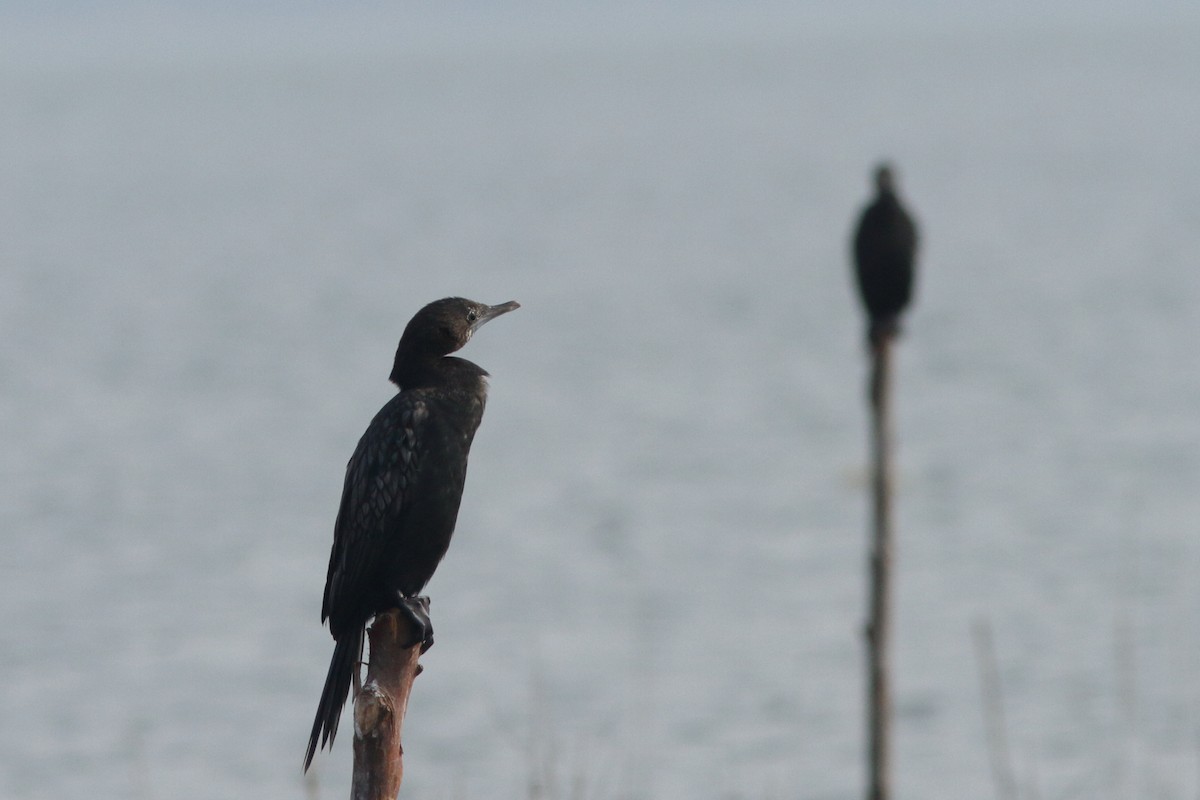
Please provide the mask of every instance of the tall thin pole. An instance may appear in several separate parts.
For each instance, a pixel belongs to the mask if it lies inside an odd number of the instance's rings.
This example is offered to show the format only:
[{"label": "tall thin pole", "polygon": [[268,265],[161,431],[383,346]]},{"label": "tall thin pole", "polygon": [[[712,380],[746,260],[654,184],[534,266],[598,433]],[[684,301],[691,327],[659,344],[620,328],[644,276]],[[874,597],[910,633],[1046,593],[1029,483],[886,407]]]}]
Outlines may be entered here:
[{"label": "tall thin pole", "polygon": [[893,549],[891,456],[890,369],[892,336],[884,335],[873,341],[869,397],[871,406],[872,516],[873,537],[870,558],[869,618],[866,630],[868,649],[868,755],[869,782],[868,800],[887,800],[890,794],[891,728],[891,695],[889,661],[889,649],[891,637],[891,566]]},{"label": "tall thin pole", "polygon": [[876,197],[862,211],[853,239],[854,272],[863,306],[867,313],[871,360],[870,382],[873,536],[870,557],[869,619],[866,630],[868,649],[868,800],[887,800],[890,793],[891,743],[891,696],[889,658],[891,634],[891,571],[893,552],[890,389],[891,349],[900,328],[900,317],[911,302],[918,240],[917,226],[898,197],[894,170],[885,162],[877,167],[874,174]]}]

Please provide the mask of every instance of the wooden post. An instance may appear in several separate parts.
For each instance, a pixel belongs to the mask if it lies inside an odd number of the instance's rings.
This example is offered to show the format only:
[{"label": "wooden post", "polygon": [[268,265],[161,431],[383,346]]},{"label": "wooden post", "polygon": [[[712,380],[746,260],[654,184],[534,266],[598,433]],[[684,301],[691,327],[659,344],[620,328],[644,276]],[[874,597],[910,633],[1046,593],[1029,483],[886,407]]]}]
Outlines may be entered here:
[{"label": "wooden post", "polygon": [[403,772],[403,752],[401,744],[401,730],[413,681],[420,670],[418,660],[421,650],[420,643],[405,648],[414,635],[411,624],[398,610],[378,615],[369,629],[370,657],[365,683],[356,696],[354,706],[354,762],[351,800],[395,800],[400,788]]},{"label": "wooden post", "polygon": [[873,341],[870,384],[873,517],[873,538],[870,559],[870,583],[869,618],[866,631],[868,650],[868,760],[869,779],[868,800],[887,800],[890,794],[891,745],[890,741],[891,701],[889,650],[891,635],[891,592],[892,530],[890,443],[891,435],[890,400],[890,361],[892,337],[884,334]]}]

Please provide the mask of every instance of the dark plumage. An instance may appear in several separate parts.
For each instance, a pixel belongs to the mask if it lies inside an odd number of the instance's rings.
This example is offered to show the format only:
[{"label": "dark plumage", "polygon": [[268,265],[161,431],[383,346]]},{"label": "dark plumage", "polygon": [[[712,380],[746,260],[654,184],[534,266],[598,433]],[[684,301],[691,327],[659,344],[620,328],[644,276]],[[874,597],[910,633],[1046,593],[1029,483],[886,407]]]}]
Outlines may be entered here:
[{"label": "dark plumage", "polygon": [[322,609],[336,643],[304,761],[306,771],[319,744],[332,743],[362,650],[365,625],[374,614],[398,607],[406,612],[420,631],[426,647],[433,642],[428,620],[413,600],[433,575],[447,549],[454,530],[466,474],[469,449],[483,414],[487,390],[487,372],[472,362],[447,355],[464,346],[478,328],[490,319],[519,307],[515,301],[492,307],[461,298],[448,298],[428,304],[412,318],[401,337],[390,378],[401,390],[374,417],[349,460],[335,528]]},{"label": "dark plumage", "polygon": [[913,292],[918,235],[916,225],[897,196],[892,169],[887,164],[879,166],[875,173],[876,197],[862,212],[854,238],[855,273],[861,298],[869,318],[869,339],[875,345],[899,333],[899,318],[910,302]]}]

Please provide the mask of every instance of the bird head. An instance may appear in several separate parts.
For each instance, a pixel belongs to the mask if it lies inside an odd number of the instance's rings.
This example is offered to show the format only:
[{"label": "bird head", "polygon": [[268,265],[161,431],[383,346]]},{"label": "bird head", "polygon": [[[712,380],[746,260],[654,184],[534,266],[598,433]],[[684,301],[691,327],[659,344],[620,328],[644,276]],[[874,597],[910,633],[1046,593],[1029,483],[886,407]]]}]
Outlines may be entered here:
[{"label": "bird head", "polygon": [[460,349],[468,342],[476,330],[490,320],[520,307],[516,300],[492,306],[459,297],[452,297],[431,302],[415,314],[406,327],[397,349],[396,360],[391,379],[398,384],[404,361],[410,359],[435,358],[447,355]]},{"label": "bird head", "polygon": [[893,168],[891,164],[887,162],[883,162],[877,166],[874,175],[874,180],[877,191],[881,194],[892,193],[895,191],[895,177]]}]

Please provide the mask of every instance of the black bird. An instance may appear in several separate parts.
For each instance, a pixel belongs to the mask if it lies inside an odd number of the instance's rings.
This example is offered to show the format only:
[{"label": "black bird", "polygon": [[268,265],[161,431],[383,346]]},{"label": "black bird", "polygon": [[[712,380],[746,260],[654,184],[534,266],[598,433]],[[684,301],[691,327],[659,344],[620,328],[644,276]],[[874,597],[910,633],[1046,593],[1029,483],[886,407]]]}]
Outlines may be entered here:
[{"label": "black bird", "polygon": [[869,317],[868,339],[875,346],[899,333],[899,317],[910,302],[913,292],[918,235],[916,225],[897,196],[893,171],[888,164],[877,167],[874,177],[877,193],[875,198],[862,212],[854,238],[855,273],[861,298]]},{"label": "black bird", "polygon": [[472,362],[447,355],[462,348],[481,325],[520,306],[515,302],[489,306],[461,298],[447,298],[427,304],[408,323],[398,345],[390,378],[401,390],[373,418],[349,461],[335,527],[322,610],[336,643],[305,756],[304,767],[307,771],[320,739],[322,747],[332,743],[363,648],[364,628],[372,616],[399,607],[413,622],[425,649],[432,644],[432,630],[426,613],[427,601],[416,597],[434,573],[448,547],[456,522],[465,480],[469,450],[485,407],[488,373]]}]

